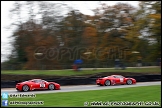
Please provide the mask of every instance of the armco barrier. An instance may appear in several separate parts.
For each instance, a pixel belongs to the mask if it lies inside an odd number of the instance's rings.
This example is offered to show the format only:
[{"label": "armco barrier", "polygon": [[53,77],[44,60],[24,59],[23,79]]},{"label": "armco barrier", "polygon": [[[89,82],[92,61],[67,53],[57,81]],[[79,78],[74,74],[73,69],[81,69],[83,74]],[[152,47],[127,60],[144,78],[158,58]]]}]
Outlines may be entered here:
[{"label": "armco barrier", "polygon": [[[81,77],[77,78],[75,77],[73,78],[60,78],[60,79],[58,78],[53,80],[51,79],[45,79],[43,80],[54,82],[56,82],[63,86],[64,85],[84,85],[91,84],[95,84],[95,82],[98,77],[93,77],[89,78]],[[161,81],[161,75],[141,75],[137,76],[124,76],[126,77],[130,77],[135,78],[137,82],[142,82],[157,81]],[[1,88],[14,88],[16,84],[17,83],[21,81],[1,81]],[[103,77],[105,76],[100,76]]]}]

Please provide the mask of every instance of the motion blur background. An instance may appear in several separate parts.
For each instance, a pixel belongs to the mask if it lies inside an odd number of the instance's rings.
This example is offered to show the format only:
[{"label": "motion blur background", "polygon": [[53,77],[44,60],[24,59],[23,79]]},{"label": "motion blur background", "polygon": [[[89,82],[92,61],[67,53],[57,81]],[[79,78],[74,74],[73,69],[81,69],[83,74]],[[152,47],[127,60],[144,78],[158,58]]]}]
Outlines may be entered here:
[{"label": "motion blur background", "polygon": [[[82,67],[86,68],[103,67],[114,67],[114,61],[117,59],[123,62],[127,66],[136,66],[138,61],[142,62],[142,66],[153,66],[158,65],[161,57],[161,1],[135,1],[131,2],[95,1],[90,2],[84,1],[80,2],[56,2],[34,1],[13,1],[8,13],[3,7],[7,7],[7,1],[1,1],[1,15],[2,17],[7,15],[10,20],[1,19],[2,24],[1,25],[1,70],[19,70],[21,69],[36,70],[67,69],[72,68],[72,65],[76,59],[82,59],[83,61]],[[5,26],[5,30],[3,24],[9,24]],[[8,41],[4,40],[8,38]]]}]

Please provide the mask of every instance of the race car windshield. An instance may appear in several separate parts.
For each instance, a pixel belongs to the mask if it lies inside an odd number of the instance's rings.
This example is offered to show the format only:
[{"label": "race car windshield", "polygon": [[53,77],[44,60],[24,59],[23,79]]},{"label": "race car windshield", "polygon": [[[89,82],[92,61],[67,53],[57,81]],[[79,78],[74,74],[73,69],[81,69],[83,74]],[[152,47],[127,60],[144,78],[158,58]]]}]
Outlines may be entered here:
[{"label": "race car windshield", "polygon": [[34,80],[35,83],[39,83],[43,81],[41,80]]},{"label": "race car windshield", "polygon": [[125,78],[123,76],[117,75],[113,77],[117,78]]}]

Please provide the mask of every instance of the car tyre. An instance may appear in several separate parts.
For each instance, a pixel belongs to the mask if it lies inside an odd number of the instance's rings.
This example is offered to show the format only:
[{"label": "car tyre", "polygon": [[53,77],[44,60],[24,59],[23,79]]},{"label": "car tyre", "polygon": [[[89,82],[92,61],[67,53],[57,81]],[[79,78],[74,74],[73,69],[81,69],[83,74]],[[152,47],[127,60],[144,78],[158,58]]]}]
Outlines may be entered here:
[{"label": "car tyre", "polygon": [[132,85],[132,83],[133,83],[131,79],[128,79],[127,82],[128,85]]},{"label": "car tyre", "polygon": [[49,84],[48,89],[50,90],[54,90],[55,88],[54,84]]},{"label": "car tyre", "polygon": [[22,90],[22,91],[26,92],[29,91],[29,86],[27,85],[23,85]]},{"label": "car tyre", "polygon": [[110,86],[111,84],[110,80],[106,80],[104,84],[106,85],[104,86]]}]

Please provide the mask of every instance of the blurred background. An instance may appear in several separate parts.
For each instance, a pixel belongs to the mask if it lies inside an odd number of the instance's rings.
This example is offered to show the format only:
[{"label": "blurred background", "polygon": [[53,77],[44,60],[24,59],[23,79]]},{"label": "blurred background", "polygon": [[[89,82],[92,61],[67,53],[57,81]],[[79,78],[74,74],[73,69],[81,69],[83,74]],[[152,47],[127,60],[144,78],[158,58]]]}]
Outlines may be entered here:
[{"label": "blurred background", "polygon": [[[114,1],[99,1],[85,2],[87,1],[64,2],[28,1],[13,1],[12,4],[9,8],[9,14],[5,13],[6,10],[1,9],[1,16],[8,14],[9,21],[1,19],[1,22],[9,24],[5,28],[5,33],[2,29],[2,23],[1,26],[1,40],[6,39],[6,36],[9,41],[1,41],[1,70],[41,70],[64,69],[71,69],[75,60],[79,59],[83,60],[82,67],[87,68],[101,68],[114,67],[116,59],[118,59],[128,67],[132,67],[137,66],[137,63],[142,63],[142,66],[157,66],[161,60],[161,1],[136,1],[137,5],[135,7],[134,2],[118,2],[111,4]],[[8,6],[6,1],[1,1],[1,6],[4,7]],[[7,37],[6,33],[10,33],[10,37]]]}]

